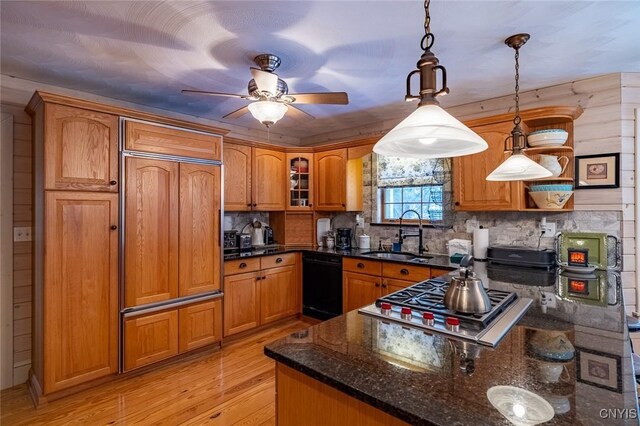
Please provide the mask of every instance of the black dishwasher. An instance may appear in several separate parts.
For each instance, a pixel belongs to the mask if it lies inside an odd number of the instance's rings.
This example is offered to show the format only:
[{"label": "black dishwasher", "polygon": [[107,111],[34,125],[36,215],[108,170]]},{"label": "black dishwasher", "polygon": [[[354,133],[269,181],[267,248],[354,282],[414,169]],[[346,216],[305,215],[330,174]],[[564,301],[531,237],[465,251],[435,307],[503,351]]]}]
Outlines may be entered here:
[{"label": "black dishwasher", "polygon": [[315,318],[323,320],[327,320],[342,314],[342,257],[334,254],[322,253],[317,252],[315,253],[303,252],[303,314]]}]

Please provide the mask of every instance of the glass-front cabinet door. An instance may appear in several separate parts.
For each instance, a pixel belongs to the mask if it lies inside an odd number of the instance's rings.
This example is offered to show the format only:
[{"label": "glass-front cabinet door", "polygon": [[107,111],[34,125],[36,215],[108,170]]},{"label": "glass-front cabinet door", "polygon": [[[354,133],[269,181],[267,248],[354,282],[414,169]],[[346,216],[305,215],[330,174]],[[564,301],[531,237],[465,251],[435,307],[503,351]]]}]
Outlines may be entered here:
[{"label": "glass-front cabinet door", "polygon": [[287,153],[287,165],[289,169],[289,187],[287,201],[287,210],[302,211],[309,211],[313,209],[313,169],[313,153]]}]

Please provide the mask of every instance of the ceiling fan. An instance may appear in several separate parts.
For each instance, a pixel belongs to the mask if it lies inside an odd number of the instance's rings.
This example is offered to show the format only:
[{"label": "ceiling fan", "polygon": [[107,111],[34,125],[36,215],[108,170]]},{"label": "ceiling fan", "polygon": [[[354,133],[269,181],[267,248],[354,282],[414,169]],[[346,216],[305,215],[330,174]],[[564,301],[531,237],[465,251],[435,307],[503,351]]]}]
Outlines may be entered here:
[{"label": "ceiling fan", "polygon": [[248,84],[248,95],[235,94],[184,89],[181,93],[187,93],[238,98],[254,101],[248,105],[226,114],[223,118],[238,118],[249,112],[259,121],[268,127],[278,121],[288,112],[290,117],[294,119],[313,119],[313,116],[292,105],[293,104],[339,104],[344,105],[348,104],[348,96],[346,92],[303,93],[288,94],[288,85],[274,71],[281,65],[281,59],[273,54],[262,54],[255,57],[254,61],[260,68],[250,68],[253,77]]}]

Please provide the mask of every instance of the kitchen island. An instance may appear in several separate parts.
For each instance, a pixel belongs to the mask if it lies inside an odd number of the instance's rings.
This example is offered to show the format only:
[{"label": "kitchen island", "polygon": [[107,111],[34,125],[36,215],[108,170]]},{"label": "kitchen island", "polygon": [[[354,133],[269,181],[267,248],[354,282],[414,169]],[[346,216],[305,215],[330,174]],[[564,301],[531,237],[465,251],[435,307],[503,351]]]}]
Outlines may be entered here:
[{"label": "kitchen island", "polygon": [[[265,347],[265,353],[277,361],[277,408],[279,425],[300,424],[433,424],[437,425],[474,424],[510,424],[486,396],[510,386],[531,392],[547,401],[554,417],[546,424],[566,425],[587,424],[637,424],[637,393],[632,371],[631,350],[621,295],[619,275],[600,271],[589,290],[570,288],[571,278],[551,272],[479,264],[476,268],[487,288],[510,291],[534,301],[528,312],[506,335],[496,348],[485,347],[366,316],[354,311],[301,331]],[[538,399],[525,392],[524,397],[510,402],[519,406],[512,411],[524,415]],[[515,395],[512,387],[508,395]]]}]

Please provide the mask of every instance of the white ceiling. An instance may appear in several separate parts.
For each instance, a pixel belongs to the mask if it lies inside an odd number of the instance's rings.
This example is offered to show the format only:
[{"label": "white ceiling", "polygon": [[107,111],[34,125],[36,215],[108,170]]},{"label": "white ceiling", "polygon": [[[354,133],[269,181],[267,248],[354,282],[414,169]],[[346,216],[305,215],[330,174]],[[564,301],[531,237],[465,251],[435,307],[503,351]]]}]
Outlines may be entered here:
[{"label": "white ceiling", "polygon": [[[419,42],[423,34],[423,1],[74,1],[1,1],[1,72],[5,74],[220,121],[225,114],[246,104],[244,100],[180,94],[180,89],[187,88],[245,94],[254,55],[273,52],[283,59],[277,74],[288,83],[290,92],[347,91],[350,105],[301,105],[302,109],[318,118],[304,124],[285,118],[272,127],[270,131],[299,138],[378,122],[390,115],[403,116],[415,106],[403,103],[406,76],[414,67],[421,53]],[[503,39],[517,32],[529,32],[533,37],[521,51],[521,89],[526,90],[612,72],[640,72],[640,1],[433,1],[431,6],[432,30],[436,37],[433,51],[447,69],[451,94],[442,100],[445,107],[510,94],[513,90],[513,51],[504,45]],[[227,122],[258,129],[261,125],[249,115]]]}]

